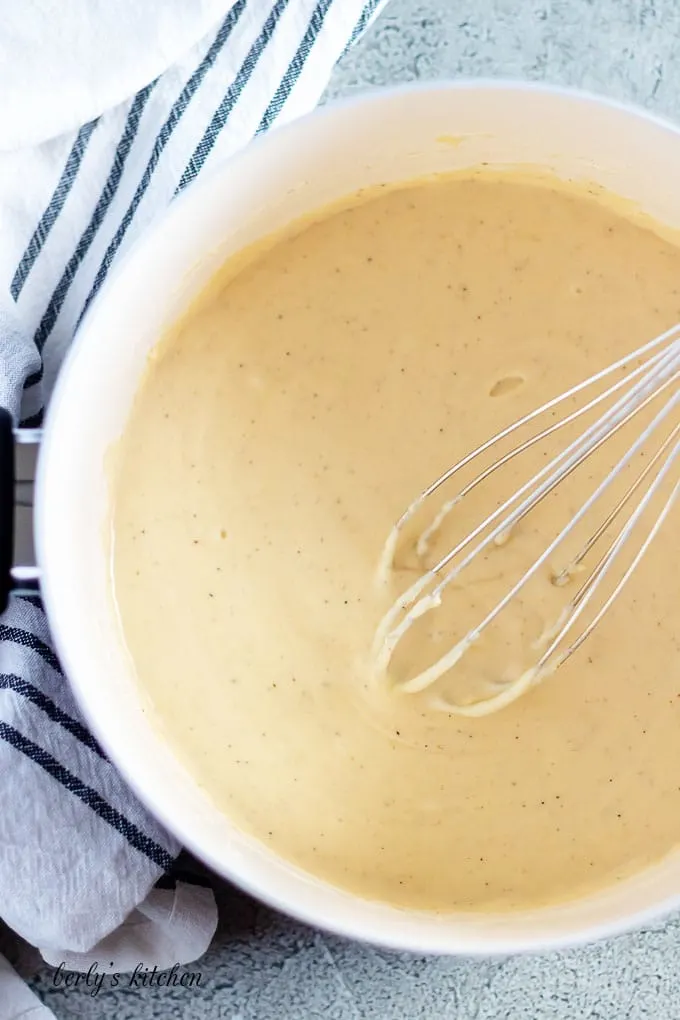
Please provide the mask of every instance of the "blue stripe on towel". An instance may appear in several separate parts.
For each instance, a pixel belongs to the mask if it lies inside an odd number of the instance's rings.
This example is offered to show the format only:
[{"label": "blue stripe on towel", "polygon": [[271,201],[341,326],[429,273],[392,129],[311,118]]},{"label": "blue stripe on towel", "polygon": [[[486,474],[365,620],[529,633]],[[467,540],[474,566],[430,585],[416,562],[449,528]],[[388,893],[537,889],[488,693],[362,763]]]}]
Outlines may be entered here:
[{"label": "blue stripe on towel", "polygon": [[270,40],[280,18],[288,4],[289,0],[277,0],[263,26],[261,33],[253,44],[233,82],[229,87],[212,117],[209,125],[191,157],[183,173],[177,188],[177,192],[181,191],[189,182],[195,178],[202,168],[228,118],[254,71],[261,55]]},{"label": "blue stripe on towel", "polygon": [[119,142],[114,157],[112,167],[88,225],[79,240],[54,291],[34,337],[37,348],[41,351],[56,321],[81,262],[93,241],[118,188],[126,161],[131,150],[146,103],[156,83],[152,82],[137,94],[132,104]]},{"label": "blue stripe on towel", "polygon": [[[26,429],[43,427],[43,411],[41,408],[39,411],[21,420],[18,427]],[[38,383],[42,377],[42,371],[38,380]]]},{"label": "blue stripe on towel", "polygon": [[50,647],[38,637],[30,632],[23,629],[3,624],[0,624],[0,641],[9,641],[15,643],[32,650],[42,657],[47,664],[58,673],[62,673],[58,659]]},{"label": "blue stripe on towel", "polygon": [[[34,341],[40,354],[58,317],[81,261],[87,252],[116,193],[125,164],[136,135],[140,119],[149,96],[156,83],[155,80],[137,94],[130,109],[123,132],[115,153],[112,167],[87,228],[82,234],[74,252],[68,262],[34,336]],[[36,428],[42,426],[44,414],[42,408],[20,422],[21,428]],[[24,384],[24,390],[37,385],[43,380],[44,368],[42,363],[40,369],[27,378]]]},{"label": "blue stripe on towel", "polygon": [[18,299],[33,266],[69,194],[77,175],[90,138],[98,120],[96,119],[81,127],[67,159],[62,173],[50,200],[20,260],[10,286],[10,291],[14,301]]},{"label": "blue stripe on towel", "polygon": [[41,364],[41,368],[27,377],[24,382],[23,389],[26,390],[34,386],[39,384],[42,380],[43,376],[43,370]]},{"label": "blue stripe on towel", "polygon": [[106,756],[94,738],[82,724],[57,706],[55,702],[36,687],[15,674],[0,674],[0,690],[11,690],[25,698],[44,712],[48,718],[59,724],[83,744],[104,760],[108,760]]},{"label": "blue stripe on towel", "polygon": [[377,10],[387,0],[368,0],[356,24],[348,43],[343,52],[343,56],[349,50],[360,37],[366,29]]},{"label": "blue stripe on towel", "polygon": [[289,65],[260,122],[257,133],[268,129],[279,114],[302,70],[316,38],[322,27],[326,16],[335,0],[321,0],[314,10],[305,33],[296,52]]},{"label": "blue stripe on towel", "polygon": [[139,205],[147,189],[163,151],[174,130],[210,68],[212,67],[225,43],[238,22],[247,5],[247,0],[237,0],[222,24],[212,45],[203,59],[191,76],[172,108],[156,139],[151,155],[133,198],[112,240],[107,248],[91,289],[76,324],[76,330],[92,300],[99,290],[107,275],[108,271]]},{"label": "blue stripe on towel", "polygon": [[95,790],[88,786],[61,764],[49,753],[8,724],[0,720],[0,737],[19,752],[23,754],[90,808],[104,821],[124,837],[131,846],[165,871],[169,870],[174,860],[171,854],[154,840],[147,836],[133,823],[103,799]]}]

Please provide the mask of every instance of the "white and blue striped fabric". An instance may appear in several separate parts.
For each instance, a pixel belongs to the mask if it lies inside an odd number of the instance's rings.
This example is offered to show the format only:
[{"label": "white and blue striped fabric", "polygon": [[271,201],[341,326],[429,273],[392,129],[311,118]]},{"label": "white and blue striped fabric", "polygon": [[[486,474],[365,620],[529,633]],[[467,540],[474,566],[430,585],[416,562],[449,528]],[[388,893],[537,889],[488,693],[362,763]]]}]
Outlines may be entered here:
[{"label": "white and blue striped fabric", "polygon": [[[106,280],[109,268],[158,212],[204,170],[246,144],[254,135],[315,106],[336,61],[367,26],[385,0],[226,0],[222,22],[181,60],[124,102],[66,136],[57,137],[35,148],[0,154],[0,400],[24,427],[39,427],[61,360],[87,307]],[[0,915],[10,927],[51,956],[60,951],[85,952],[120,925],[171,867],[181,849],[130,794],[82,722],[50,643],[48,627],[39,598],[15,598],[0,622]]]}]

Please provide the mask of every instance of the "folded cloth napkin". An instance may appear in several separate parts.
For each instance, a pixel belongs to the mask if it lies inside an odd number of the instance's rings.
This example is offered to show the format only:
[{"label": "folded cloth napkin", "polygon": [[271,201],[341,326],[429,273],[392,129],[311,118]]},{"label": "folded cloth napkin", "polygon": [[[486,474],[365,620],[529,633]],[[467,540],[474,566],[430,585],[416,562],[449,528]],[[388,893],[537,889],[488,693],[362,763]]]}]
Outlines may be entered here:
[{"label": "folded cloth napkin", "polygon": [[[222,0],[219,22],[197,43],[189,32],[185,53],[154,80],[139,80],[139,71],[122,62],[129,88],[103,74],[103,96],[92,95],[82,109],[99,110],[107,96],[129,97],[68,132],[55,135],[54,122],[40,121],[41,144],[0,152],[0,401],[23,427],[39,427],[59,365],[82,316],[105,281],[110,267],[153,218],[205,168],[228,156],[260,132],[314,107],[338,58],[364,30],[386,0]],[[124,971],[135,961],[149,966],[191,962],[207,948],[217,922],[212,896],[193,896],[182,881],[170,890],[154,889],[160,877],[171,873],[180,848],[135,799],[84,725],[52,647],[40,599],[15,597],[0,622],[0,917],[52,963],[67,961],[69,968],[86,970],[102,948],[101,965]],[[69,101],[75,78],[62,20],[63,4],[38,0],[12,8],[12,30],[21,38],[17,25],[26,11],[23,45],[37,49],[58,39]],[[0,968],[0,1020],[17,1017],[27,1006],[9,990],[20,987],[9,968]],[[2,67],[3,107],[16,125],[23,81],[7,80]],[[55,54],[50,53],[50,82],[57,93],[60,85]],[[36,5],[46,10],[39,38],[33,37]],[[83,88],[98,89],[88,60]],[[40,98],[28,90],[25,119]],[[124,18],[116,27],[116,48],[127,25]],[[130,17],[129,31],[138,33],[138,21]],[[199,22],[210,4],[200,7]]]},{"label": "folded cloth napkin", "polygon": [[54,1013],[42,1004],[4,959],[0,956],[0,1017],[9,1020],[55,1020]]},{"label": "folded cloth napkin", "polygon": [[4,99],[0,115],[0,151],[34,145],[78,127],[125,100],[183,56],[210,31],[226,10],[225,0],[122,0],[24,0],[19,4],[3,4],[0,38],[0,94]]}]

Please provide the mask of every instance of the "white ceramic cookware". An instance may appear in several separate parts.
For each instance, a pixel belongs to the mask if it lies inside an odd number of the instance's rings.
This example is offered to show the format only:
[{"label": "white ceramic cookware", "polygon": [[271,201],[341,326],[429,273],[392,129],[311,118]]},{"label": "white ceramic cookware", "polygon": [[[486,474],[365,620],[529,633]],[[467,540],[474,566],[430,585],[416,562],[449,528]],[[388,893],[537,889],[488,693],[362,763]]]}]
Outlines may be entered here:
[{"label": "white ceramic cookware", "polygon": [[148,354],[162,332],[226,257],[302,214],[364,186],[484,163],[549,167],[562,175],[596,182],[637,203],[665,224],[680,228],[680,130],[644,112],[595,97],[546,87],[498,82],[457,82],[391,89],[359,96],[259,138],[239,155],[190,187],[112,272],[81,326],[51,401],[40,452],[34,527],[42,591],[57,650],[89,725],[129,783],[154,814],[204,861],[260,899],[305,921],[349,936],[402,949],[453,954],[494,954],[561,946],[619,932],[680,905],[680,855],[601,893],[563,905],[506,915],[479,914],[427,915],[367,902],[302,873],[238,830],[210,802],[143,713],[132,666],[122,644],[111,598],[107,526],[109,503],[107,452],[122,432]]}]

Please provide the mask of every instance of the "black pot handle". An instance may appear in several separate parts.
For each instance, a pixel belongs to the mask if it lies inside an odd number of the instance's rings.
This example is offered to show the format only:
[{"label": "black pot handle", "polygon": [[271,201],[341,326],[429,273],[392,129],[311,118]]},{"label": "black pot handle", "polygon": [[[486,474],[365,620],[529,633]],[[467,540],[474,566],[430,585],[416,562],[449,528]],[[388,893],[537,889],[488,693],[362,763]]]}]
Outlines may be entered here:
[{"label": "black pot handle", "polygon": [[8,604],[10,593],[13,587],[12,570],[14,550],[14,504],[15,482],[15,449],[12,417],[6,409],[0,407],[0,612],[4,612]]},{"label": "black pot handle", "polygon": [[[0,406],[0,613],[5,612],[11,595],[35,595],[39,590],[40,570],[35,566],[14,566],[16,505],[32,507],[32,500],[26,504],[21,496],[17,505],[16,455],[16,443],[33,445],[41,442],[41,430],[14,429],[11,413]],[[20,482],[31,484],[31,478]]]}]

